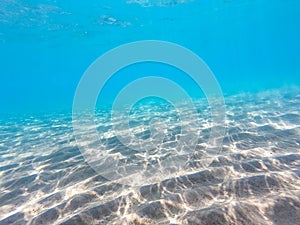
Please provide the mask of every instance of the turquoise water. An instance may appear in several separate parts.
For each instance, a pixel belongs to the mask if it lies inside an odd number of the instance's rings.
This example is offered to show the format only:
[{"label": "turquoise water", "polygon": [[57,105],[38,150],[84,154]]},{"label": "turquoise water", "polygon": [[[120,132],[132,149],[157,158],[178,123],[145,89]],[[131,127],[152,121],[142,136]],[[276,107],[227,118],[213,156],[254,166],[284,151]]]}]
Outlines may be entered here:
[{"label": "turquoise water", "polygon": [[[294,225],[300,222],[300,97],[300,2],[296,0],[94,0],[87,1],[31,0],[1,0],[0,5],[0,98],[0,225],[41,224],[191,224],[204,225],[217,224]],[[105,70],[119,64],[123,56],[124,62],[134,57],[137,51],[136,42],[142,49],[137,56],[140,61],[116,71],[100,89]],[[179,68],[151,60],[140,60],[141,56],[152,54],[183,66]],[[192,76],[181,68],[191,71],[198,66],[204,71]],[[197,63],[185,55],[187,49],[192,55],[201,57]],[[91,73],[95,76],[89,83],[85,80]],[[175,46],[175,51],[165,51],[161,49]],[[149,48],[148,44],[158,46],[162,43],[162,48]],[[129,50],[125,44],[132,43],[135,47]],[[106,58],[112,49],[115,57]],[[91,102],[96,106],[89,108]]]},{"label": "turquoise water", "polygon": [[234,0],[230,1],[174,1],[168,0],[146,1],[95,1],[70,3],[61,1],[9,1],[3,0],[1,4],[0,24],[1,90],[1,112],[46,111],[54,111],[58,109],[71,110],[75,89],[84,72],[91,63],[107,51],[121,44],[134,41],[154,39],[174,42],[190,49],[200,56],[209,66],[219,81],[224,93],[233,93],[277,88],[288,85],[300,85],[300,65],[299,60],[300,40],[300,21],[298,12],[299,2],[294,0],[284,1],[279,0],[267,1]]}]

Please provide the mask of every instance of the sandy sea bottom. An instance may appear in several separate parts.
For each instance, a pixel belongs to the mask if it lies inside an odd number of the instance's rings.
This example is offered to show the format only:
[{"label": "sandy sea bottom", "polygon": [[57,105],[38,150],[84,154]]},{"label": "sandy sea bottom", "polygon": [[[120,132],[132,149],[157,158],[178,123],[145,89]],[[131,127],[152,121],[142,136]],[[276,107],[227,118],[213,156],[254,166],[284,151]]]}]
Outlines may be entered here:
[{"label": "sandy sea bottom", "polygon": [[[300,216],[300,88],[294,88],[289,90],[276,90],[253,94],[242,94],[226,97],[227,129],[220,155],[212,156],[205,152],[205,141],[210,128],[208,113],[199,106],[202,117],[198,123],[202,133],[196,148],[198,157],[191,158],[188,164],[190,168],[183,169],[173,176],[162,177],[159,182],[148,184],[145,176],[145,183],[135,187],[110,181],[92,169],[85,161],[73,137],[71,115],[59,114],[11,117],[1,120],[0,127],[0,225],[43,224],[59,224],[63,225],[80,224],[187,224],[210,225],[255,224],[294,225],[299,224]],[[102,132],[109,152],[121,154],[125,148],[111,132],[111,124],[100,120],[98,130]],[[164,146],[171,146],[180,132],[176,132],[176,120],[169,119],[169,137],[164,140]],[[140,133],[147,140],[147,129]],[[147,117],[147,108],[143,108],[143,118]],[[202,163],[207,158],[211,159],[209,164]],[[132,124],[137,128],[142,125],[137,122]],[[183,105],[181,110],[187,110]]]}]

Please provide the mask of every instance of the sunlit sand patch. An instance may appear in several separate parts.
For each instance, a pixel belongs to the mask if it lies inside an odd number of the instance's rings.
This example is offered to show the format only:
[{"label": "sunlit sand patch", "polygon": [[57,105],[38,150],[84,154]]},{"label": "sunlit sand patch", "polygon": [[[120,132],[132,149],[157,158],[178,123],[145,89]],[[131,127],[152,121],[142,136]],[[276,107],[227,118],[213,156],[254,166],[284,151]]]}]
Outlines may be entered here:
[{"label": "sunlit sand patch", "polygon": [[[201,130],[195,152],[186,154],[187,158],[181,156],[177,159],[188,159],[187,164],[179,171],[163,168],[163,158],[179,153],[176,144],[182,136],[180,126],[189,124],[189,120],[182,125],[172,110],[170,116],[166,110],[154,115],[146,104],[141,111],[131,115],[134,121],[132,129],[133,134],[151,143],[152,137],[148,135],[149,127],[146,122],[152,115],[161,116],[168,126],[161,124],[157,127],[165,129],[165,141],[150,151],[130,151],[116,137],[116,133],[112,128],[113,122],[103,118],[96,118],[96,127],[100,133],[99,137],[106,147],[105,154],[124,161],[126,165],[137,165],[142,161],[142,172],[126,177],[134,181],[132,186],[112,181],[95,172],[85,161],[77,145],[88,146],[96,161],[103,154],[97,150],[95,140],[86,140],[80,143],[76,143],[72,133],[71,115],[50,115],[55,118],[22,118],[18,121],[11,119],[0,123],[0,132],[4,138],[0,140],[0,191],[0,224],[53,224],[57,225],[86,224],[122,224],[239,224],[297,224],[300,219],[300,106],[299,90],[288,94],[296,98],[284,98],[286,91],[280,91],[270,92],[247,96],[247,94],[227,97],[227,129],[221,153],[213,156],[206,149],[210,145],[206,142],[212,125],[209,116],[209,110],[201,109],[201,100],[197,103],[202,112],[197,125]],[[153,161],[158,172],[156,176],[145,173],[145,162]],[[178,111],[190,113],[183,103]],[[92,127],[86,126],[85,131],[88,135]],[[127,130],[118,130],[123,135]],[[142,123],[139,118],[145,118]],[[190,132],[197,131],[191,128]]]}]

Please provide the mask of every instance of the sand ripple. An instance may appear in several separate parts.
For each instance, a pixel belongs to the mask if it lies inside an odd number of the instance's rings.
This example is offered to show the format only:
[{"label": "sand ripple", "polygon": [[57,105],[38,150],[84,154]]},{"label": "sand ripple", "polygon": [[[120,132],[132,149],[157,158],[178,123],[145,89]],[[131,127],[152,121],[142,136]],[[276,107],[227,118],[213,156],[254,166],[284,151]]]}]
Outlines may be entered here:
[{"label": "sand ripple", "polygon": [[[48,224],[66,225],[81,224],[195,224],[199,225],[220,224],[255,224],[294,225],[299,223],[300,218],[300,89],[287,90],[279,90],[255,94],[243,94],[226,97],[227,111],[227,130],[221,154],[215,156],[205,152],[205,141],[210,130],[208,112],[201,111],[201,102],[199,102],[199,111],[203,112],[199,125],[202,130],[197,149],[197,154],[190,158],[187,169],[173,176],[161,177],[161,181],[135,187],[131,187],[110,181],[98,174],[85,162],[73,138],[71,116],[63,114],[10,117],[0,122],[0,225],[15,224],[29,224],[33,225]],[[119,152],[130,157],[130,153],[111,133],[112,126],[108,123],[101,123],[98,128],[105,134],[103,137],[113,153]],[[169,123],[170,133],[161,149],[170,148],[179,135],[175,120],[166,118]],[[146,139],[149,135],[147,130],[140,129],[137,118],[133,123],[140,138]]]}]

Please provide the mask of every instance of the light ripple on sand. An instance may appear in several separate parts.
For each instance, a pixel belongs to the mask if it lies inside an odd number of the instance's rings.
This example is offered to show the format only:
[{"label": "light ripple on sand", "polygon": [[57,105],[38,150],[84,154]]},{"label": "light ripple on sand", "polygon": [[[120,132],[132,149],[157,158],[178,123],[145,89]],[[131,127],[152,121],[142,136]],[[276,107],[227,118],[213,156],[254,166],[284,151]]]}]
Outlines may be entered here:
[{"label": "light ripple on sand", "polygon": [[[72,133],[71,117],[67,115],[54,115],[3,120],[0,124],[0,175],[0,224],[59,224],[63,225],[74,224],[214,224],[271,224],[280,225],[287,224],[296,225],[300,219],[300,106],[299,89],[288,91],[284,90],[255,94],[245,94],[227,97],[227,132],[224,139],[223,150],[219,156],[210,156],[205,150],[206,141],[211,127],[208,110],[205,111],[201,100],[197,104],[202,111],[198,124],[202,131],[197,148],[197,153],[189,162],[187,168],[174,175],[170,174],[167,178],[162,176],[159,182],[150,184],[145,178],[145,184],[134,188],[109,181],[90,168],[81,155]],[[98,123],[111,154],[124,154],[124,148],[114,135],[110,124],[101,118],[97,118]],[[155,157],[163,157],[164,148],[171,148],[180,137],[178,130],[178,121],[169,117],[165,112],[161,112],[162,117],[167,118],[168,128],[165,142],[155,153]],[[138,123],[140,118],[147,118],[150,111],[145,106],[143,111],[135,114],[135,132],[147,139],[147,127]],[[83,146],[89,144],[90,140],[79,144]],[[146,157],[143,153],[139,153],[140,158]],[[187,111],[182,104],[182,111]],[[176,112],[171,114],[176,117]]]}]

